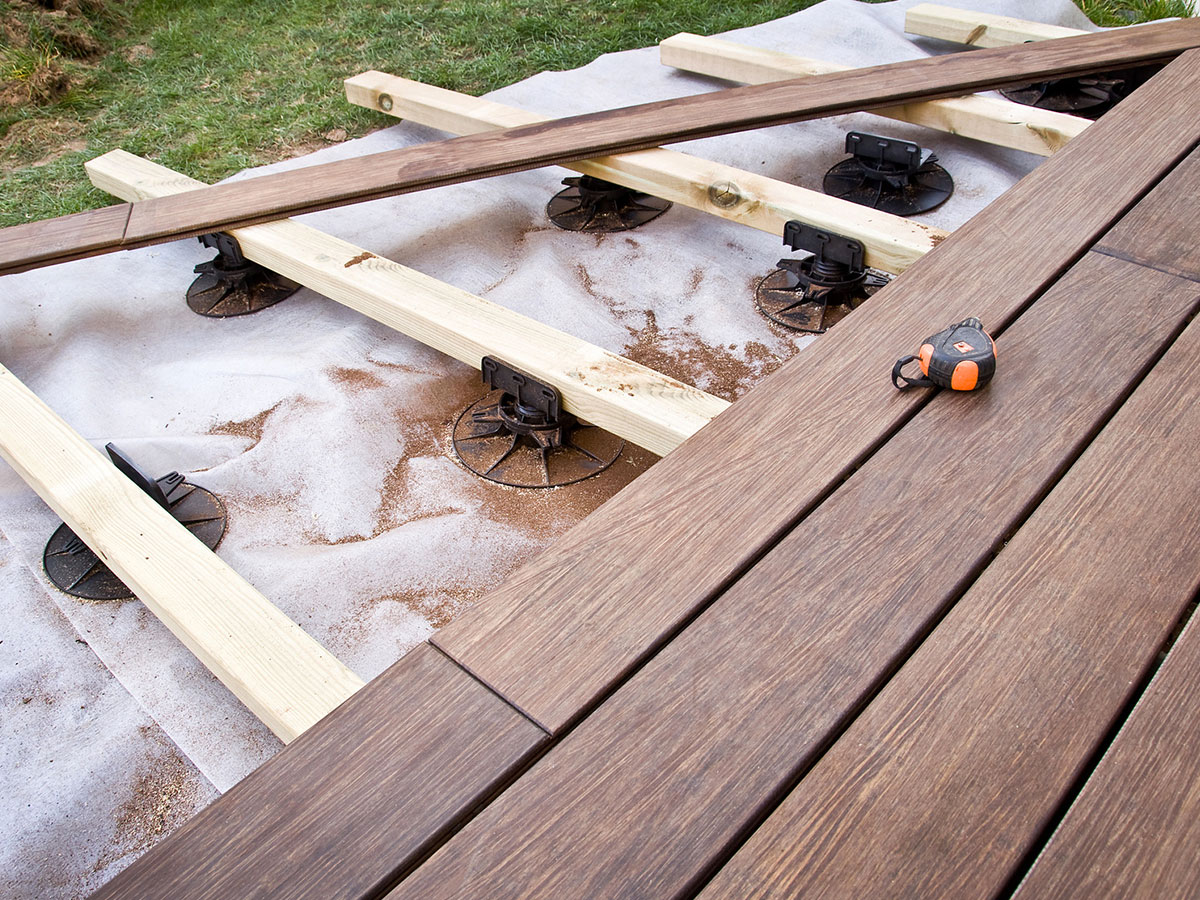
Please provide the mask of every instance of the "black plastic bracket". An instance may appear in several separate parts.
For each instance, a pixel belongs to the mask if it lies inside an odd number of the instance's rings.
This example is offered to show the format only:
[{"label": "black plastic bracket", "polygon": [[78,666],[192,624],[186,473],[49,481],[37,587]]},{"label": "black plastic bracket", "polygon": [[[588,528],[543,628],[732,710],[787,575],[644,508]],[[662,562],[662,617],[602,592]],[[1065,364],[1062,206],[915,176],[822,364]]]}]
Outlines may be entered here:
[{"label": "black plastic bracket", "polygon": [[796,251],[805,251],[813,254],[818,265],[832,263],[847,267],[851,275],[858,276],[865,270],[864,263],[865,251],[862,242],[825,230],[819,229],[796,220],[791,220],[785,224],[783,242]]},{"label": "black plastic bracket", "polygon": [[[900,167],[903,173],[910,174],[916,171],[922,164],[921,156],[922,148],[913,142],[853,131],[847,132],[845,150],[860,161],[868,173],[875,173],[885,166]],[[901,174],[893,171],[887,174]]]},{"label": "black plastic bracket", "polygon": [[165,509],[171,509],[171,496],[184,482],[184,476],[174,471],[156,479],[151,477],[142,470],[122,451],[110,442],[105,448],[114,466]]},{"label": "black plastic bracket", "polygon": [[226,232],[218,232],[198,236],[198,241],[204,246],[218,251],[221,258],[222,269],[240,268],[249,265],[250,261],[245,258],[241,251],[240,245],[236,238]]},{"label": "black plastic bracket", "polygon": [[490,356],[482,358],[481,369],[483,380],[493,390],[501,390],[515,399],[518,411],[523,415],[542,416],[546,422],[558,421],[561,413],[561,396],[555,387],[543,383],[505,363]]}]

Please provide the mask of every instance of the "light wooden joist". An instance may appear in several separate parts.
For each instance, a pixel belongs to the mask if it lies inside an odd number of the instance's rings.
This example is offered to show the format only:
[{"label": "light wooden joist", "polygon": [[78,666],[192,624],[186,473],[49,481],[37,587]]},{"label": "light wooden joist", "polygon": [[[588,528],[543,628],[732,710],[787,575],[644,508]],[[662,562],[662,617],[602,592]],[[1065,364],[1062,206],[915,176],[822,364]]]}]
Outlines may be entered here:
[{"label": "light wooden joist", "polygon": [[237,697],[285,742],[297,737],[362,687],[363,682],[228,566],[78,434],[8,370],[0,366],[0,454],[121,580]]},{"label": "light wooden joist", "polygon": [[[560,390],[565,410],[663,456],[729,406],[725,401],[603,349],[295,221],[285,220],[233,230],[246,257],[478,369],[484,355],[493,355]],[[127,200],[161,197],[203,188],[205,184],[118,149],[85,164],[94,185]]]},{"label": "light wooden joist", "polygon": [[[1091,124],[1088,119],[982,96],[965,97],[914,103],[872,110],[873,114],[1048,157]],[[759,84],[804,76],[816,76],[846,70],[850,67],[683,32],[659,43],[662,64],[686,71],[742,83]]]},{"label": "light wooden joist", "polygon": [[1086,34],[1081,30],[1029,21],[1017,18],[967,10],[929,3],[921,3],[909,9],[905,18],[905,32],[984,48],[993,48],[1034,41],[1048,40]]},{"label": "light wooden joist", "polygon": [[[859,240],[864,246],[866,264],[895,274],[903,271],[948,235],[945,231],[787,183],[670,150],[658,148],[567,164],[568,168],[781,236],[786,222],[794,219]],[[350,102],[458,135],[470,134],[549,121],[538,114],[377,71],[369,71],[345,80],[346,95]]]}]

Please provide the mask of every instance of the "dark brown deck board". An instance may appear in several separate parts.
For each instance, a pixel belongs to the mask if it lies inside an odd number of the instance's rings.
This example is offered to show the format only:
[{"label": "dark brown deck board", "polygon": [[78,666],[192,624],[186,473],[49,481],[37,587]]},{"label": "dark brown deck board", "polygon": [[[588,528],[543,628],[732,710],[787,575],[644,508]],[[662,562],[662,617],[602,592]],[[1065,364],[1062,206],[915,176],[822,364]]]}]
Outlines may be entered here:
[{"label": "dark brown deck board", "polygon": [[1100,251],[1200,282],[1200,242],[1197,238],[1195,223],[1200,221],[1200,147],[1184,161],[1141,203],[1100,240],[1096,248]]},{"label": "dark brown deck board", "polygon": [[58,244],[52,253],[45,244],[47,222],[16,226],[0,231],[0,274],[90,255],[251,224],[336,206],[489,176],[719,134],[977,91],[1041,78],[1166,60],[1200,44],[1200,20],[1185,20],[1126,31],[1112,31],[1029,44],[941,56],[762,85],[742,87],[456,139],[290,171],[134,203],[123,237],[103,245],[90,238],[76,251]]},{"label": "dark brown deck board", "polygon": [[421,645],[390,669],[391,678],[378,678],[95,894],[96,900],[281,897],[329,900],[377,895],[444,830],[458,821],[546,739],[544,734],[428,645]]},{"label": "dark brown deck board", "polygon": [[[703,899],[796,896],[870,898],[999,896],[1029,852],[1035,851],[1057,812],[1156,661],[1157,653],[1200,585],[1200,504],[1183,499],[1200,497],[1196,447],[1200,440],[1200,323],[1193,323],[1077,463],[937,629],[701,895]],[[1135,743],[1133,785],[1167,774],[1142,798],[1118,777],[1097,783],[1090,857],[1061,864],[1059,897],[1110,897],[1108,874],[1092,881],[1089,871],[1107,868],[1124,853],[1127,871],[1161,867],[1147,896],[1165,897],[1185,883],[1200,891],[1195,860],[1200,831],[1194,824],[1200,811],[1200,703],[1181,700],[1200,684],[1199,641],[1190,674],[1162,699],[1170,715],[1148,727],[1178,738],[1167,766],[1168,748]],[[1188,838],[1172,846],[1172,827],[1151,834],[1139,830],[1169,810],[1182,816],[1173,823]],[[1176,761],[1190,771],[1194,792],[1190,808],[1176,801],[1188,788],[1174,781]],[[1136,827],[1108,829],[1117,815],[1140,820]],[[1164,850],[1152,864],[1146,856],[1161,839]],[[1172,859],[1191,861],[1172,870]]]},{"label": "dark brown deck board", "polygon": [[[940,394],[824,503],[659,654],[393,892],[390,899],[439,897],[684,897],[718,864],[923,636],[1125,397],[1129,386],[1155,360],[1200,303],[1197,285],[1099,254],[1090,254],[1015,323],[998,344],[1004,368],[986,391],[970,395]],[[1097,379],[1093,360],[1120,341],[1124,366]]]},{"label": "dark brown deck board", "polygon": [[[1200,695],[1200,622],[1193,617],[1127,722],[1015,896],[1019,900],[1060,897],[1144,898],[1148,900],[1180,900],[1200,896]],[[1200,432],[1192,426],[1188,462],[1195,467],[1195,445]],[[1194,382],[1196,355],[1192,356],[1189,374]]]},{"label": "dark brown deck board", "polygon": [[1200,52],[1184,56],[985,209],[829,334],[784,365],[725,413],[628,487],[433,639],[437,645],[553,733],[583,714],[769,546],[912,414],[924,398],[892,389],[886,377],[894,360],[948,322],[977,314],[992,330],[1004,326],[1200,140]]}]

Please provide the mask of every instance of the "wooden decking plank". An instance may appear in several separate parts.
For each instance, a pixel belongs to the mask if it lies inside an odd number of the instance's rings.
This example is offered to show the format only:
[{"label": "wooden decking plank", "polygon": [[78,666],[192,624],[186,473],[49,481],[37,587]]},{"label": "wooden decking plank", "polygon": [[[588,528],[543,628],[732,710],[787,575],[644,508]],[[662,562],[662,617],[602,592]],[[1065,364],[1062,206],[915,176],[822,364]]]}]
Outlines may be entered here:
[{"label": "wooden decking plank", "polygon": [[[233,231],[246,257],[478,369],[484,355],[493,355],[558,389],[567,411],[664,456],[730,406],[728,402],[592,344],[293,220],[283,220]],[[127,199],[166,195],[202,189],[204,184],[123,151],[112,151],[85,164],[95,185]]]},{"label": "wooden decking plank", "polygon": [[353,698],[98,891],[94,900],[187,900],[218,897],[348,900],[378,895],[445,830],[459,821],[545,740],[547,736],[426,644],[420,645],[392,667],[389,678],[376,679]]},{"label": "wooden decking plank", "polygon": [[[967,96],[871,110],[873,114],[1044,156],[1050,156],[1092,123],[1087,119],[985,96]],[[759,84],[805,75],[809,76],[844,70],[848,67],[689,33],[679,33],[660,42],[660,58],[663,64],[691,72],[743,83]]]},{"label": "wooden decking plank", "polygon": [[994,48],[1035,41],[1051,40],[1084,33],[1076,29],[1035,22],[1018,18],[968,10],[930,3],[923,3],[909,8],[905,18],[905,32],[985,48]]},{"label": "wooden decking plank", "polygon": [[[1200,691],[1200,624],[1194,614],[1132,714],[1014,897],[1020,900],[1061,897],[1145,898],[1149,900],[1189,900],[1200,895],[1200,753]],[[1193,426],[1191,446],[1193,461],[1197,432]],[[1195,355],[1186,376],[1195,376]]]},{"label": "wooden decking plank", "polygon": [[[253,224],[320,209],[516,171],[652,147],[666,143],[916,101],[959,95],[1012,83],[1128,65],[1165,61],[1200,45],[1200,21],[1191,19],[1126,30],[915,60],[785,82],[737,88],[444,141],[213,186],[200,194],[159,198],[133,203],[122,240],[99,244],[92,238],[78,248],[45,245],[47,234],[63,227],[53,220],[0,230],[0,274],[197,234]],[[112,213],[109,209],[80,214],[74,221],[81,227]]]},{"label": "wooden decking plank", "polygon": [[[1200,290],[1189,282],[1097,254],[1090,254],[1007,330],[998,343],[1004,369],[985,393],[939,396],[682,633],[394,891],[388,900],[424,897],[685,897],[727,854],[919,641],[1073,460],[1200,304]],[[1119,340],[1124,368],[1097,379],[1094,361]]]},{"label": "wooden decking plank", "polygon": [[[865,264],[892,273],[901,272],[948,236],[946,231],[788,183],[674,151],[659,148],[571,163],[568,168],[781,236],[788,221],[798,220],[863,242]],[[457,134],[468,134],[548,120],[534,113],[376,71],[369,71],[345,80],[346,96],[352,103],[379,110],[381,97],[387,96],[387,114]]]},{"label": "wooden decking plank", "polygon": [[138,487],[4,367],[0,365],[0,455],[147,607],[214,675],[281,739],[289,742],[363,686],[363,681],[219,558],[156,501]]},{"label": "wooden decking plank", "polygon": [[1005,324],[1134,203],[1200,139],[1200,53],[1181,58],[965,225],[813,346],[796,356],[721,416],[433,638],[435,643],[550,731],[560,730],[596,702],[787,529],[912,413],[921,399],[892,390],[886,378],[895,359],[945,324],[975,314],[994,330]]},{"label": "wooden decking plank", "polygon": [[[1200,585],[1200,506],[1185,499],[1200,496],[1196,446],[1200,438],[1200,323],[1193,323],[1176,342],[1074,467],[916,653],[705,890],[703,899],[784,896],[840,896],[857,898],[1000,896],[1028,854],[1036,850],[1055,814],[1154,663],[1157,653]],[[1181,770],[1163,763],[1166,747],[1137,746],[1138,781],[1165,771],[1156,798],[1133,799],[1119,777],[1096,783],[1102,826],[1089,839],[1090,858],[1061,863],[1061,897],[1110,897],[1109,873],[1098,874],[1124,853],[1124,865],[1140,877],[1153,849],[1162,845],[1151,897],[1184,896],[1179,886],[1200,890],[1194,858],[1200,834],[1193,824],[1200,809],[1200,771],[1195,751],[1200,735],[1200,704],[1182,698],[1181,682],[1163,698],[1170,717],[1149,727],[1179,739],[1173,758],[1191,772],[1192,798],[1186,810],[1187,779],[1171,784]],[[1189,843],[1171,845],[1172,826],[1153,836],[1140,830],[1170,809],[1185,813],[1180,832],[1193,828]],[[1119,814],[1144,821],[1134,828],[1112,830],[1112,847],[1092,843]],[[1200,679],[1194,655],[1187,696]],[[1172,860],[1191,859],[1174,870]]]},{"label": "wooden decking plank", "polygon": [[1200,218],[1200,148],[1196,148],[1191,155],[1170,173],[1154,191],[1097,243],[1098,251],[1200,282],[1200,241],[1193,226]]}]

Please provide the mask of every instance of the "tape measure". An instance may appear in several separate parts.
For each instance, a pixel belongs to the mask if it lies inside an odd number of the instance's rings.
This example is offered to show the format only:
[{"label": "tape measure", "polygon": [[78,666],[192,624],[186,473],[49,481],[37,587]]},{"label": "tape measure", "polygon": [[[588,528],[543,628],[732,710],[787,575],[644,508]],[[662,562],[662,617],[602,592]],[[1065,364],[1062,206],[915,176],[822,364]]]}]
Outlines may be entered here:
[{"label": "tape measure", "polygon": [[[990,381],[995,371],[996,353],[993,340],[984,330],[979,319],[972,317],[949,327],[928,338],[923,342],[917,355],[909,355],[898,360],[892,369],[892,382],[899,389],[904,390],[910,387],[942,387],[965,392],[983,387]],[[919,362],[923,377],[913,378],[903,375],[901,369],[915,360]]]}]

